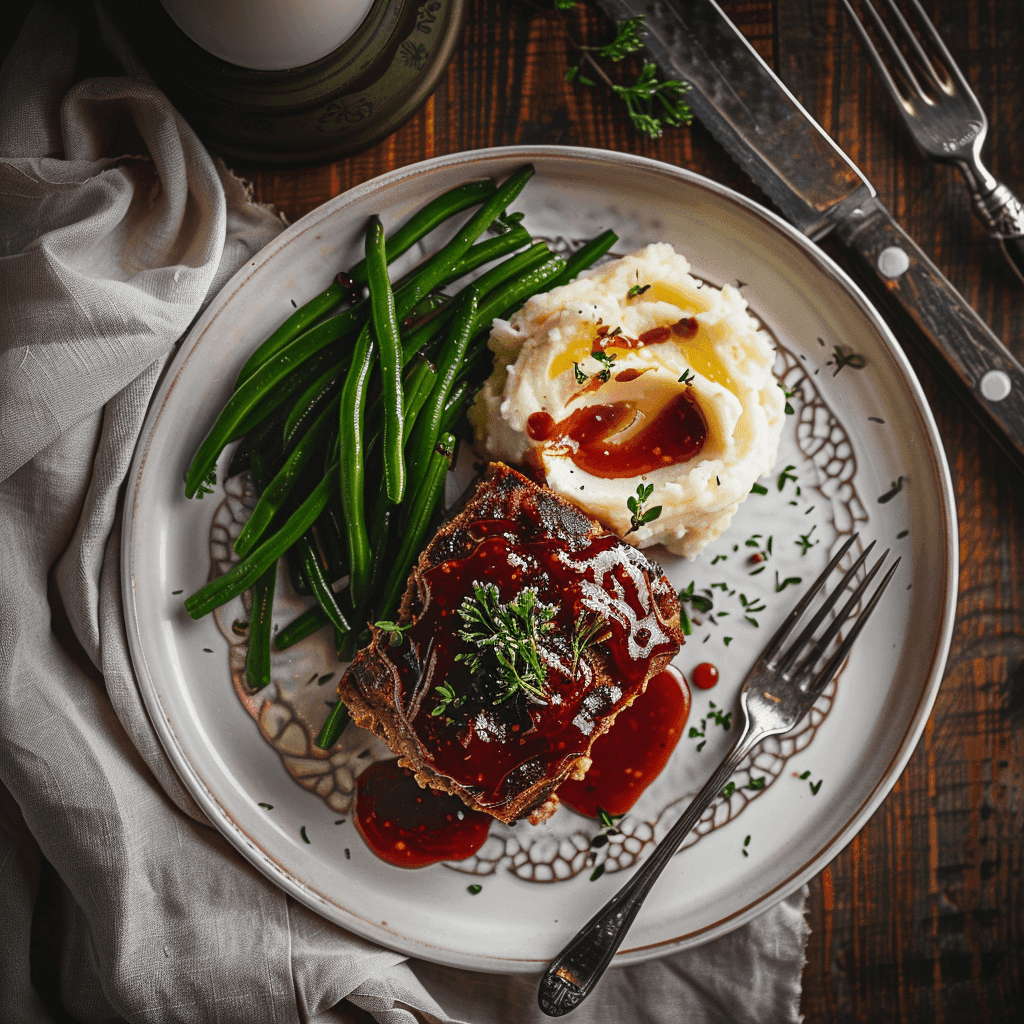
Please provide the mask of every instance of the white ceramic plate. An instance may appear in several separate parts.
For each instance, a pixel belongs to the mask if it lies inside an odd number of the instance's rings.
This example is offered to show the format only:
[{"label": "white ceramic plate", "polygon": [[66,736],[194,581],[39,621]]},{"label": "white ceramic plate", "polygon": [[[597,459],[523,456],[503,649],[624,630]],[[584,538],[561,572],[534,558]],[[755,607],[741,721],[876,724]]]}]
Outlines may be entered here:
[{"label": "white ceramic plate", "polygon": [[[524,147],[452,155],[393,172],[335,198],[290,227],[231,280],[187,337],[153,404],[134,463],[124,537],[124,591],[132,653],[146,704],[168,755],[200,806],[243,855],[291,895],[347,929],[414,956],[483,971],[537,971],[605,899],[711,770],[734,735],[716,723],[715,712],[732,708],[741,679],[770,630],[802,588],[786,579],[812,580],[838,538],[854,528],[904,556],[898,576],[839,679],[798,736],[765,750],[735,777],[736,791],[711,811],[666,872],[627,937],[617,963],[636,961],[709,940],[742,924],[801,885],[849,843],[893,785],[914,749],[939,686],[953,623],[957,555],[954,507],[949,475],[931,416],[914,374],[884,323],[845,274],[804,237],[749,200],[692,173],[642,158],[582,149]],[[517,204],[534,234],[554,239],[584,240],[609,227],[620,233],[619,252],[666,240],[691,260],[696,274],[717,285],[740,282],[751,309],[785,348],[778,370],[795,395],[778,468],[767,495],[748,498],[729,531],[693,563],[665,557],[665,568],[676,586],[710,590],[717,600],[713,618],[704,615],[676,663],[686,673],[706,659],[722,671],[717,689],[695,692],[690,727],[665,772],[623,824],[597,882],[588,843],[598,827],[563,808],[545,826],[496,830],[478,857],[459,865],[404,871],[379,861],[364,847],[347,813],[353,773],[382,752],[356,731],[328,761],[310,750],[309,734],[334,686],[319,686],[332,671],[327,639],[316,636],[275,661],[275,691],[253,700],[232,684],[241,648],[230,627],[241,606],[193,623],[181,601],[205,582],[231,523],[244,516],[243,504],[220,489],[201,502],[184,499],[182,475],[249,352],[291,312],[359,256],[366,217],[377,212],[391,229],[429,199],[467,178],[504,175],[529,160],[538,171]],[[749,556],[772,537],[768,570],[755,576]],[[863,357],[864,367],[836,366],[835,347]],[[748,621],[738,595],[766,606]]]}]

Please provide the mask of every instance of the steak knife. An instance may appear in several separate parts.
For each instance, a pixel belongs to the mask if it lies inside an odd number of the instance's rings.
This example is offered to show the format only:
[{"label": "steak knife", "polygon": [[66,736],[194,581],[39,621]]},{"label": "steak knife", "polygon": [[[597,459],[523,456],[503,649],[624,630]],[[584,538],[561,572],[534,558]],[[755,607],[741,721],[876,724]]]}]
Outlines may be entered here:
[{"label": "steak knife", "polygon": [[687,99],[694,114],[792,225],[816,242],[832,232],[861,262],[897,316],[914,324],[929,343],[927,351],[991,434],[1024,472],[1024,368],[887,211],[868,180],[800,104],[713,0],[596,0],[599,7],[614,21],[643,16],[645,47],[663,74],[690,83]]}]

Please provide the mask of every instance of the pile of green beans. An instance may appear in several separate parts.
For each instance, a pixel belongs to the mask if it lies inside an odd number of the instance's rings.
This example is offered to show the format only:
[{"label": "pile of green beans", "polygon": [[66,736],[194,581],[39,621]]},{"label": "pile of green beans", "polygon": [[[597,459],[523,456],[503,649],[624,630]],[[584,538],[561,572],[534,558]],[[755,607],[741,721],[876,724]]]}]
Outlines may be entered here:
[{"label": "pile of green beans", "polygon": [[[463,415],[491,363],[486,342],[492,320],[510,315],[530,296],[571,279],[611,248],[616,236],[606,231],[565,260],[531,238],[508,208],[534,173],[527,165],[500,184],[479,180],[456,187],[425,206],[387,239],[379,217],[369,218],[363,259],[290,316],[247,360],[221,413],[196,452],[185,478],[190,498],[209,486],[224,448],[238,440],[228,473],[249,471],[260,497],[234,545],[239,562],[184,601],[189,614],[196,619],[249,590],[252,597],[246,679],[254,690],[270,683],[271,617],[280,557],[286,556],[293,586],[314,598],[312,607],[278,632],[274,645],[283,649],[330,623],[340,658],[351,658],[368,622],[395,617],[410,572],[437,521]],[[447,243],[403,278],[391,283],[388,265],[441,223],[471,208],[478,208]],[[317,741],[324,749],[332,745],[348,718],[343,703],[334,707]],[[441,289],[489,264],[493,265],[452,296]],[[502,233],[478,242],[489,227]]]}]

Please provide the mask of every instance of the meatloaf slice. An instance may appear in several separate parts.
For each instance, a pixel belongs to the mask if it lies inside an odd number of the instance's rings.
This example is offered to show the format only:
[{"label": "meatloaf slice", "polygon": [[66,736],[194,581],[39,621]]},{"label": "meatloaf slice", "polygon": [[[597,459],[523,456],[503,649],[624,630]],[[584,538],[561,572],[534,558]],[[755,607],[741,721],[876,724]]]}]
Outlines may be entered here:
[{"label": "meatloaf slice", "polygon": [[493,464],[464,510],[440,529],[412,572],[400,611],[401,633],[371,627],[373,637],[345,673],[338,690],[356,723],[383,738],[421,785],[445,791],[507,823],[527,817],[533,824],[548,818],[558,805],[556,789],[566,778],[581,778],[590,764],[590,746],[677,653],[682,639],[678,599],[656,562],[605,530],[580,509],[504,465]]}]

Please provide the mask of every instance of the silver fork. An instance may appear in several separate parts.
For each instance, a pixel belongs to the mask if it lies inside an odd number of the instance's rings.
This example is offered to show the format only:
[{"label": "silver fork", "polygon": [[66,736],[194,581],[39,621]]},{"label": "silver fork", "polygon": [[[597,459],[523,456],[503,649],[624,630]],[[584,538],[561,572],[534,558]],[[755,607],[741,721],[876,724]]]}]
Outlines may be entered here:
[{"label": "silver fork", "polygon": [[967,183],[975,213],[993,238],[997,239],[1019,279],[1024,283],[1024,208],[1011,190],[996,180],[982,161],[981,152],[988,130],[988,119],[938,33],[917,0],[904,0],[918,29],[916,34],[894,0],[878,0],[888,10],[906,49],[906,56],[871,0],[861,0],[887,56],[883,56],[849,0],[842,0],[873,62],[893,98],[918,147],[931,159],[956,165]]},{"label": "silver fork", "polygon": [[[848,539],[775,633],[745,680],[739,699],[744,724],[731,751],[641,868],[575,936],[549,966],[541,980],[538,996],[541,1011],[550,1016],[562,1016],[577,1006],[587,996],[607,968],[646,896],[689,832],[750,751],[768,737],[790,732],[806,714],[836,673],[899,565],[897,557],[835,650],[828,653],[839,630],[851,619],[862,597],[889,554],[887,549],[854,590],[851,596],[816,640],[812,637],[860,569],[874,546],[873,541],[853,564],[787,650],[782,647],[817,594],[857,538],[856,533]],[[821,668],[816,667],[823,658],[827,659]]]}]

